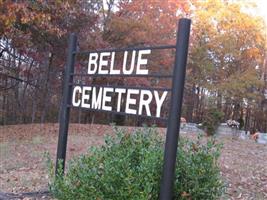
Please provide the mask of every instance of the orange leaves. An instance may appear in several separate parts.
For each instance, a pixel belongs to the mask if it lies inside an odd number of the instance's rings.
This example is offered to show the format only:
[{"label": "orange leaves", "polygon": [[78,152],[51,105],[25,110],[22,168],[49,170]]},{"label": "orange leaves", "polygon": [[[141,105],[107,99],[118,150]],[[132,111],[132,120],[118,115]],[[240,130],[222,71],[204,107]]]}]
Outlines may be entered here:
[{"label": "orange leaves", "polygon": [[248,5],[244,1],[232,2],[221,0],[209,0],[205,1],[193,1],[192,26],[191,43],[192,41],[191,52],[191,56],[189,57],[190,81],[194,81],[198,84],[212,92],[219,92],[224,95],[224,98],[237,98],[241,99],[251,97],[249,95],[256,96],[255,91],[261,91],[262,83],[259,76],[260,70],[256,71],[255,66],[261,67],[264,59],[264,43],[263,22],[257,17],[253,16],[246,11]]},{"label": "orange leaves", "polygon": [[245,52],[245,53],[248,58],[255,59],[260,61],[260,60],[262,57],[262,52],[260,51],[261,50],[255,47],[254,47],[247,49]]},{"label": "orange leaves", "polygon": [[[145,1],[139,0],[135,0],[128,2],[123,1],[119,5],[120,10],[115,14],[117,15],[110,20],[114,23],[120,23],[120,25],[115,31],[120,34],[120,30],[124,34],[124,29],[129,28],[127,32],[131,33],[133,32],[136,34],[125,36],[125,39],[129,41],[140,40],[144,43],[149,44],[154,44],[171,43],[174,41],[177,21],[179,16],[177,14],[179,9],[182,13],[189,8],[187,1],[180,1],[168,0],[164,1],[158,0],[149,0]],[[134,26],[132,31],[131,25],[138,25],[137,33],[134,29]],[[127,23],[130,22],[130,24]],[[125,26],[125,28],[122,27]]]},{"label": "orange leaves", "polygon": [[[177,22],[180,17],[185,15],[184,13],[189,9],[189,5],[188,1],[166,0],[162,1],[162,0],[135,0],[131,1],[120,1],[118,7],[119,8],[117,12],[113,13],[105,28],[103,36],[105,41],[106,41],[113,47],[127,47],[156,45],[171,44],[175,44],[177,26]],[[151,72],[157,73],[170,74],[173,66],[173,52],[161,50],[162,51],[154,51],[153,59],[150,59],[150,66]],[[155,79],[151,80],[135,79],[127,80],[127,83],[140,85],[141,84],[147,85],[151,84],[156,87],[170,85],[170,83],[165,80],[160,81]]]}]

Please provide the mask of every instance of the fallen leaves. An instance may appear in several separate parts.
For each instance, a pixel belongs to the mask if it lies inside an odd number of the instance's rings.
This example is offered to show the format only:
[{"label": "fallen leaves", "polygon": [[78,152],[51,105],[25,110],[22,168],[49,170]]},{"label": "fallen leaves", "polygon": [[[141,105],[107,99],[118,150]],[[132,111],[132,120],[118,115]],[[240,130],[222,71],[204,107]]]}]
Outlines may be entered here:
[{"label": "fallen leaves", "polygon": [[[48,176],[43,155],[44,152],[48,151],[54,160],[55,158],[57,145],[58,131],[58,124],[31,124],[29,125],[20,125],[0,127],[0,146],[5,153],[1,153],[0,166],[0,185],[1,191],[17,193],[47,190],[48,186]],[[227,185],[227,190],[224,199],[267,199],[267,145],[258,144],[251,140],[232,140],[231,137],[221,136],[217,139],[224,143],[220,160],[221,174]],[[104,134],[112,134],[111,126],[102,125],[70,124],[67,155],[67,160],[82,153],[86,153],[90,146],[98,146],[104,143]],[[181,134],[182,137],[186,137],[190,139],[196,138],[196,134]],[[190,200],[190,194],[185,191],[182,195]],[[165,129],[160,129],[164,136]],[[128,128],[133,130],[133,127]],[[43,198],[40,195],[39,199]]]}]

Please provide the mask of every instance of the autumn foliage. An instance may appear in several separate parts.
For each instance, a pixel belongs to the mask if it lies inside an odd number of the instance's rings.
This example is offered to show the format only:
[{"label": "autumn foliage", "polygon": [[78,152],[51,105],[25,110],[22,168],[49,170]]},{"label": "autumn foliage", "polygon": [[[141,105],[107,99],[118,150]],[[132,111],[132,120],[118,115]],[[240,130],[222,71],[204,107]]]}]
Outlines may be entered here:
[{"label": "autumn foliage", "polygon": [[[176,39],[177,23],[178,19],[182,17],[192,18],[192,25],[183,112],[183,116],[189,121],[202,122],[209,107],[215,107],[224,113],[224,120],[228,119],[243,120],[245,124],[245,129],[256,128],[263,131],[267,131],[266,100],[264,93],[266,96],[266,25],[261,18],[253,15],[245,10],[249,8],[253,9],[252,5],[240,1],[236,2],[220,0],[197,1],[193,0],[178,1],[174,0],[149,0],[145,1],[137,0],[121,0],[117,1],[109,0],[104,3],[100,0],[88,1],[83,0],[79,1],[46,1],[40,0],[36,1],[0,1],[0,57],[0,124],[47,122],[56,122],[58,114],[61,95],[63,71],[66,58],[67,38],[71,32],[77,33],[79,40],[79,50],[88,50],[106,48],[142,46],[169,44],[174,44]],[[174,51],[163,50],[154,52],[151,56],[150,71],[165,74],[172,73]],[[170,81],[154,79],[127,79],[121,78],[111,79],[75,80],[89,83],[114,83],[118,85],[137,85],[160,87],[170,86]],[[74,111],[72,117],[74,122],[92,122],[107,123],[107,115]],[[144,121],[133,118],[123,118],[108,114],[108,122],[115,121],[121,123],[140,124]],[[75,67],[79,72],[83,72],[87,58],[79,57]]]}]

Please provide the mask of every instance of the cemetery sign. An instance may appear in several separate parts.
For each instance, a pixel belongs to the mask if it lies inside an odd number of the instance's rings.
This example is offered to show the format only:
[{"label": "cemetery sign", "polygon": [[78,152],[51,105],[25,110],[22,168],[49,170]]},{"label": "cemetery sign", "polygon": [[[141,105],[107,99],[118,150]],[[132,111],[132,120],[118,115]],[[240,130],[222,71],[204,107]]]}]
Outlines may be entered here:
[{"label": "cemetery sign", "polygon": [[[59,127],[59,135],[57,151],[56,170],[57,174],[60,167],[65,168],[66,149],[68,133],[70,110],[71,107],[101,112],[106,112],[124,115],[133,115],[163,120],[168,120],[164,156],[164,161],[160,192],[160,200],[172,200],[172,189],[174,178],[177,149],[179,134],[181,111],[187,59],[191,20],[183,18],[179,20],[176,42],[176,45],[155,46],[147,47],[128,48],[116,49],[107,49],[83,52],[77,50],[77,37],[73,33],[70,37],[67,60],[64,77],[63,94],[60,112]],[[122,86],[98,85],[85,85],[73,83],[73,76],[78,76],[105,77],[147,77],[168,78],[172,78],[172,88],[153,88]],[[175,61],[172,75],[150,74],[147,67],[148,57],[152,51],[160,49],[175,49]],[[88,55],[87,74],[74,74],[75,57],[79,54]],[[169,92],[171,95],[171,101],[168,118],[167,119],[162,116],[162,106]],[[122,65],[119,69],[115,63],[118,58],[117,53],[122,52]],[[116,104],[111,104],[113,96],[116,96]],[[155,111],[152,111],[152,105],[156,105]],[[63,160],[62,165],[59,165],[59,160]]]}]

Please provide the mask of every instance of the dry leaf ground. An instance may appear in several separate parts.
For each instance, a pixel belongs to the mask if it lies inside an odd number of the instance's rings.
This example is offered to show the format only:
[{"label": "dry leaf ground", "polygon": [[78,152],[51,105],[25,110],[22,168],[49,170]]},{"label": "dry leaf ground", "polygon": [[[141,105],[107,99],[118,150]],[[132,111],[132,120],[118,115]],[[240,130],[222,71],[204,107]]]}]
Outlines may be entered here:
[{"label": "dry leaf ground", "polygon": [[[48,175],[45,164],[44,153],[49,152],[53,159],[55,159],[58,135],[58,124],[34,124],[30,125],[0,126],[0,200],[3,193],[18,193],[38,191],[46,191],[48,188]],[[267,199],[267,145],[256,144],[253,140],[243,140],[239,139],[235,140],[228,136],[220,136],[219,139],[224,145],[220,159],[221,172],[227,186],[227,191],[222,199],[245,199],[262,200]],[[97,146],[103,144],[104,134],[112,134],[112,127],[104,125],[90,125],[70,124],[67,154],[67,159],[86,152],[90,146]],[[45,195],[33,198],[29,197],[25,197],[25,199],[51,199]],[[183,137],[195,138],[195,134],[182,134]],[[163,134],[166,129],[160,129]]]}]

